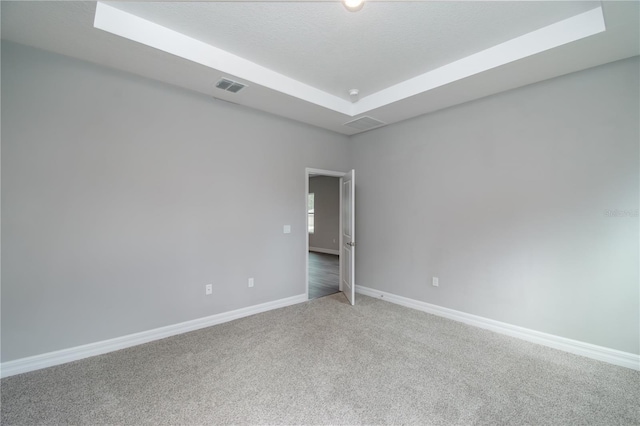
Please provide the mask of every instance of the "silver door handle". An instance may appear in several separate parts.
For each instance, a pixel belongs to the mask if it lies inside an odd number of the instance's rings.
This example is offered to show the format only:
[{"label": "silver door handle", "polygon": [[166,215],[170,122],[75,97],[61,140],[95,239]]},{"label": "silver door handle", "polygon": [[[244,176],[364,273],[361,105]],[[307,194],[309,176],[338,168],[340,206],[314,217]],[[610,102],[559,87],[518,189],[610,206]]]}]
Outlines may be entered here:
[{"label": "silver door handle", "polygon": [[352,247],[356,245],[356,243],[354,242],[348,242],[347,245],[352,246]]}]

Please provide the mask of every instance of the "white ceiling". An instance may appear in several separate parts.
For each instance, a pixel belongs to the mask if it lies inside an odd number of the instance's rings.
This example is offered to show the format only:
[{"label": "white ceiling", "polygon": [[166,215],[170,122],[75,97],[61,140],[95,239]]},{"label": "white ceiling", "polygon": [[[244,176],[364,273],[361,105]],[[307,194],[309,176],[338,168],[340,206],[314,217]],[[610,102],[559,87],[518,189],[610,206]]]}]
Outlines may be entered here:
[{"label": "white ceiling", "polygon": [[[597,65],[640,54],[640,4],[636,2],[551,1],[539,2],[368,2],[359,13],[348,12],[338,1],[312,2],[111,2],[99,5],[97,18],[95,2],[2,2],[2,38],[112,67],[349,135],[360,131],[343,124],[363,115],[391,123],[498,92]],[[223,76],[249,85],[235,95],[214,88],[215,82]],[[347,91],[355,87],[360,90],[360,100],[352,105]]]},{"label": "white ceiling", "polygon": [[392,3],[372,3],[357,13],[350,13],[339,3],[231,3],[109,3],[116,7],[237,55],[332,94],[349,100],[348,89],[359,88],[362,97],[518,36],[593,8],[594,3],[582,2],[553,4],[549,2],[541,4],[525,2],[481,2],[475,3],[413,2],[400,5]]}]

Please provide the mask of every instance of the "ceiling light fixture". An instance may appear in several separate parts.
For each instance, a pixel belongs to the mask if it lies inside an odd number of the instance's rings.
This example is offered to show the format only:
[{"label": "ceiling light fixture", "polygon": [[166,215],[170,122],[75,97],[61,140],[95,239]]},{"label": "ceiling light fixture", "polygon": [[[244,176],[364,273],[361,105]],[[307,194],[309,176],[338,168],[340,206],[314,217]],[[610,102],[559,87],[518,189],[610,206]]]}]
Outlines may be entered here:
[{"label": "ceiling light fixture", "polygon": [[364,5],[364,0],[342,0],[345,7],[348,11],[352,12],[356,12],[362,9]]},{"label": "ceiling light fixture", "polygon": [[348,93],[352,102],[357,102],[359,95],[359,90],[357,89],[350,89]]}]

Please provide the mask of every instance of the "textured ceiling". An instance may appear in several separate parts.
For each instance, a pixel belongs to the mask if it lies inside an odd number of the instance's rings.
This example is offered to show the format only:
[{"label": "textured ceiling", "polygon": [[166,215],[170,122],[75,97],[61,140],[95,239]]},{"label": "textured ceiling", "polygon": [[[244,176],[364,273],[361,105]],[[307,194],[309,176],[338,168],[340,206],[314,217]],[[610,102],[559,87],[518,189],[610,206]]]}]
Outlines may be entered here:
[{"label": "textured ceiling", "polygon": [[[94,28],[96,3],[69,1],[21,2],[1,1],[2,38],[84,60],[167,83],[217,98],[349,135],[360,132],[343,124],[365,114],[386,123],[392,123],[513,88],[640,54],[640,2],[630,2],[368,2],[360,13],[349,13],[337,2],[236,2],[110,3],[118,8],[219,48],[322,91],[349,105],[346,90],[360,88],[362,100],[352,105],[367,113],[350,114],[315,104],[295,94],[289,94],[215,68]],[[390,86],[408,79],[465,57],[533,30],[601,6],[606,27],[604,31],[425,90],[393,98],[400,90]],[[249,87],[236,95],[215,89],[214,84],[221,76],[249,83]],[[382,90],[392,100],[361,109]]]},{"label": "textured ceiling", "polygon": [[334,95],[349,99],[348,89],[358,88],[362,97],[526,33],[594,8],[599,4],[592,2],[467,2],[370,2],[358,13],[349,12],[338,2],[299,3],[285,2],[198,2],[194,3],[110,2],[113,6],[222,49]]}]

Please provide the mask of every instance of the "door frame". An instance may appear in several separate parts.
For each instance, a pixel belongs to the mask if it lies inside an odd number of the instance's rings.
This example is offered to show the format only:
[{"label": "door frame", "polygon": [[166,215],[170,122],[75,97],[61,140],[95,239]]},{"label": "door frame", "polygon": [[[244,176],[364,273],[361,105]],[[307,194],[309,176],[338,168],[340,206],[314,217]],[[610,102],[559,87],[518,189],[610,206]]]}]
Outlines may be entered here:
[{"label": "door frame", "polygon": [[342,280],[343,269],[342,266],[343,259],[342,252],[342,218],[343,177],[347,174],[345,172],[341,172],[310,168],[305,168],[305,211],[305,242],[305,286],[307,298],[309,301],[309,236],[308,229],[309,225],[308,220],[308,204],[309,182],[311,175],[317,175],[341,178],[339,180],[339,253],[339,291],[343,291]]}]

